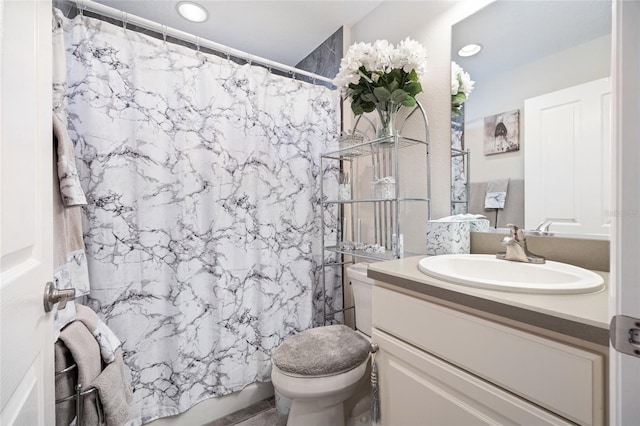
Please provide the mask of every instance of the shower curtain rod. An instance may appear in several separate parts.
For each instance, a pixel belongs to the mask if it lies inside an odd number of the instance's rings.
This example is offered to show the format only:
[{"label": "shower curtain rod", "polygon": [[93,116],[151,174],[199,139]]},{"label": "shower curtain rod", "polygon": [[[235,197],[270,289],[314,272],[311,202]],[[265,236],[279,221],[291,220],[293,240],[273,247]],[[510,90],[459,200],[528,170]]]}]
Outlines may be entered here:
[{"label": "shower curtain rod", "polygon": [[154,31],[165,36],[170,36],[196,45],[200,47],[205,47],[224,54],[228,57],[232,56],[246,60],[250,64],[256,62],[265,66],[269,69],[274,68],[294,75],[303,75],[312,79],[321,81],[333,84],[333,80],[323,76],[260,57],[194,35],[123,11],[89,0],[75,0],[76,5],[80,13],[86,10],[111,18],[122,21],[125,27],[129,23]]}]

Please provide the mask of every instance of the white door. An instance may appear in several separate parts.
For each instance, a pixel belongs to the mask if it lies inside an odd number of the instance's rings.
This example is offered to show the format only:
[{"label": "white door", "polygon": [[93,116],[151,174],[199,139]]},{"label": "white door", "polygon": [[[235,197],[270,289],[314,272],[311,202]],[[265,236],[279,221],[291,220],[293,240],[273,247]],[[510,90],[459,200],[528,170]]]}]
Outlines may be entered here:
[{"label": "white door", "polygon": [[610,234],[609,210],[610,190],[610,146],[611,120],[610,115],[611,95],[610,80],[606,78],[575,86],[525,100],[524,108],[525,194],[525,229],[534,229],[543,221],[551,221],[551,231],[587,234]]},{"label": "white door", "polygon": [[0,254],[0,425],[37,425],[54,424],[53,330],[53,315],[43,313],[43,290],[46,282],[52,279],[52,174],[51,97],[51,3],[47,1],[25,0],[0,0],[2,8],[0,34],[0,62],[1,68],[0,93]]},{"label": "white door", "polygon": [[[613,23],[613,45],[614,59],[612,71],[613,85],[613,159],[612,164],[614,184],[611,244],[612,265],[610,315],[626,315],[640,319],[640,94],[640,26],[640,1],[614,0]],[[640,359],[610,349],[610,425],[640,425]]]}]

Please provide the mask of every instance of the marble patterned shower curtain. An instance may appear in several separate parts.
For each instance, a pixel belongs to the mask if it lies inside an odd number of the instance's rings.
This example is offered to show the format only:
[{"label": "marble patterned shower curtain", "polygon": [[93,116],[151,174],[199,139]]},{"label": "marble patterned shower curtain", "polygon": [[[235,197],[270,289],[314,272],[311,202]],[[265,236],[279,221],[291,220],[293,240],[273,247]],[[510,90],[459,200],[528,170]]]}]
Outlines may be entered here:
[{"label": "marble patterned shower curtain", "polygon": [[[312,326],[320,295],[320,213],[331,223],[335,222],[336,209],[321,211],[319,155],[339,131],[337,92],[271,74],[268,70],[193,51],[95,19],[79,16],[71,20],[55,13],[66,48],[68,73],[65,106],[82,184],[89,200],[83,218],[91,284],[90,304],[122,340],[125,362],[130,369],[134,391],[134,425],[181,412],[202,400],[236,391],[253,382],[270,380],[270,354],[286,336]],[[328,279],[330,301],[338,307],[342,300],[339,279]],[[336,170],[328,170],[324,195],[335,198]]]}]

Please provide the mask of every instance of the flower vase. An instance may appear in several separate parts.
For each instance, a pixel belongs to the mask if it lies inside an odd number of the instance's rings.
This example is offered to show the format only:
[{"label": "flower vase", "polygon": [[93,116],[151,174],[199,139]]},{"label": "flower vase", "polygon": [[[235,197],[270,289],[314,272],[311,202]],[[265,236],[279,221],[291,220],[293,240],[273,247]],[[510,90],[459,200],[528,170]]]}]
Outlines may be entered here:
[{"label": "flower vase", "polygon": [[396,117],[401,105],[392,104],[389,102],[386,103],[376,105],[376,110],[378,114],[378,119],[376,122],[376,139],[385,139],[380,141],[380,143],[394,143],[393,137],[397,133],[396,124]]}]

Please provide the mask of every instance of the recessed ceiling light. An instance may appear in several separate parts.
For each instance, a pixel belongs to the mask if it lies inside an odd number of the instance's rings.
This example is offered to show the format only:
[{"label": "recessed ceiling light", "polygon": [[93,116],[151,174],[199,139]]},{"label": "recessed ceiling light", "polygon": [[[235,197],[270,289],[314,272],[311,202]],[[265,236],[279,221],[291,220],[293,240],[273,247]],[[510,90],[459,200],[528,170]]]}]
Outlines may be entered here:
[{"label": "recessed ceiling light", "polygon": [[469,44],[464,46],[457,51],[458,55],[462,57],[467,57],[472,56],[476,54],[481,51],[482,47],[481,45],[477,44]]},{"label": "recessed ceiling light", "polygon": [[189,1],[182,1],[177,4],[176,9],[179,14],[184,18],[192,22],[200,23],[206,21],[208,17],[208,13],[206,9],[202,6],[193,2]]}]

